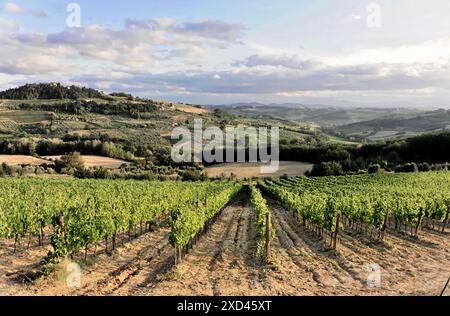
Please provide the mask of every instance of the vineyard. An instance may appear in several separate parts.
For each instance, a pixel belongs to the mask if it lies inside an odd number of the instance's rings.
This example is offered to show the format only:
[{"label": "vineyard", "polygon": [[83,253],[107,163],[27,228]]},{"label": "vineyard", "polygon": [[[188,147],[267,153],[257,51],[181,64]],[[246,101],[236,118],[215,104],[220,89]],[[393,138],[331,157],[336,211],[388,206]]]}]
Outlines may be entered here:
[{"label": "vineyard", "polygon": [[0,204],[2,208],[0,214],[0,238],[14,239],[13,251],[16,252],[19,243],[26,239],[27,249],[34,238],[41,247],[45,237],[44,232],[52,226],[51,243],[54,249],[47,255],[50,262],[67,255],[71,255],[83,249],[87,257],[89,247],[94,245],[96,253],[98,244],[103,241],[106,253],[109,249],[114,250],[119,236],[127,235],[128,240],[137,235],[137,230],[142,233],[151,229],[152,224],[168,221],[171,227],[170,242],[179,252],[178,256],[182,255],[181,249],[189,244],[205,226],[234,196],[240,189],[240,185],[231,182],[190,184],[179,182],[140,182],[106,181],[59,181],[5,179],[0,182]]},{"label": "vineyard", "polygon": [[[434,294],[449,275],[449,242],[450,173],[365,175],[315,178],[298,177],[262,180],[244,187],[241,183],[230,181],[184,182],[93,180],[49,180],[4,178],[0,183],[0,292],[69,295],[299,295],[410,294]],[[60,278],[60,265],[68,261],[81,264],[83,279],[81,288],[68,288]],[[385,287],[367,292],[367,266],[376,263],[385,270]]]},{"label": "vineyard", "polygon": [[438,229],[444,234],[450,210],[450,175],[445,173],[411,175],[404,174],[382,175],[365,175],[342,177],[308,178],[303,177],[274,181],[270,180],[260,183],[260,187],[268,194],[276,199],[294,215],[304,226],[309,225],[312,230],[320,236],[328,233],[333,237],[332,246],[336,249],[336,238],[340,227],[351,228],[369,234],[371,238],[382,239],[386,230],[392,227],[396,230],[417,237],[421,226],[429,226],[433,229]]}]

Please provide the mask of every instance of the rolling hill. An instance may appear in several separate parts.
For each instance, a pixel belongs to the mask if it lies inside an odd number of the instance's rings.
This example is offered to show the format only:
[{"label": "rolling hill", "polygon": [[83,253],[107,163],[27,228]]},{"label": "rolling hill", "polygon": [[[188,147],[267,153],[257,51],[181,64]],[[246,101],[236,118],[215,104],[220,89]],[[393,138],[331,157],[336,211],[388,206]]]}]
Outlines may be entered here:
[{"label": "rolling hill", "polygon": [[387,115],[412,115],[422,113],[418,110],[402,108],[393,108],[387,109],[383,108],[343,107],[336,107],[324,105],[283,104],[270,104],[266,105],[259,103],[239,103],[226,106],[220,106],[216,107],[234,115],[266,119],[276,119],[287,120],[299,123],[307,123],[316,124],[324,127],[328,127],[344,125],[371,120],[383,117]]},{"label": "rolling hill", "polygon": [[349,124],[338,127],[337,130],[344,136],[348,138],[354,138],[359,139],[364,138],[370,140],[390,139],[421,134],[425,133],[440,132],[446,131],[450,129],[450,110],[442,110],[444,109],[416,114],[404,114],[384,116],[376,119]]}]

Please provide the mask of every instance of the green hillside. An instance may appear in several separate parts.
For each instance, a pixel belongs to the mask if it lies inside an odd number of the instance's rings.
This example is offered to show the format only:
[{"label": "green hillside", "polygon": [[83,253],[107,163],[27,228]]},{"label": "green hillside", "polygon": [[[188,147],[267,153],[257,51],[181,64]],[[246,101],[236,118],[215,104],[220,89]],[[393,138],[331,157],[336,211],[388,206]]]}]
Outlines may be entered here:
[{"label": "green hillside", "polygon": [[432,132],[442,132],[450,129],[450,110],[436,110],[438,111],[425,112],[418,115],[398,115],[386,116],[372,120],[354,123],[341,126],[335,129],[347,137],[364,138],[371,140],[389,139],[414,135]]}]

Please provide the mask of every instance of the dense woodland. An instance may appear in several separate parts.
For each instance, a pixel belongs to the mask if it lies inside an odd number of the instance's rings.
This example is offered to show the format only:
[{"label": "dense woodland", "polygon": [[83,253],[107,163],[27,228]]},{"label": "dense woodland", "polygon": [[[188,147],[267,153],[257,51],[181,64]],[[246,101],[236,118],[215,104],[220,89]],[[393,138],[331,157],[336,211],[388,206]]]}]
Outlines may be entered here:
[{"label": "dense woodland", "polygon": [[108,115],[118,115],[134,117],[140,113],[144,113],[151,112],[156,110],[156,106],[150,101],[136,103],[132,103],[129,101],[125,101],[106,103],[97,102],[92,100],[78,100],[74,101],[60,103],[56,102],[51,104],[47,103],[43,104],[39,103],[32,104],[28,103],[19,104],[16,108],[23,110],[48,111],[59,113],[63,113],[81,115],[87,113],[94,113]]},{"label": "dense woodland", "polygon": [[407,163],[414,163],[417,165],[424,163],[431,164],[444,164],[450,161],[450,133],[441,133],[437,134],[428,134],[401,140],[365,144],[361,146],[342,145],[338,144],[333,145],[303,146],[281,146],[281,160],[305,161],[317,164],[331,162],[335,163],[326,165],[334,171],[326,172],[318,172],[317,175],[336,174],[341,174],[347,172],[357,172],[363,170],[367,171],[370,166],[378,164],[383,168],[393,170],[411,170],[406,167],[402,169]]},{"label": "dense woodland", "polygon": [[64,86],[59,83],[39,83],[37,84],[28,84],[17,88],[9,89],[0,93],[0,99],[23,100],[46,99],[70,99],[74,100],[84,98],[101,98],[105,96],[104,94],[96,90],[84,87],[73,86]]}]

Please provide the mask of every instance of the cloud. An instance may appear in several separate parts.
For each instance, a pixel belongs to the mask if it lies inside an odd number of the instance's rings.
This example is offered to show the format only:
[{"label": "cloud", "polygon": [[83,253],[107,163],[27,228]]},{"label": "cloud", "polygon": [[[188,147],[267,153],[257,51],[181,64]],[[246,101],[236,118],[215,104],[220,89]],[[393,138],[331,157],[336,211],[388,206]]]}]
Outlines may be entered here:
[{"label": "cloud", "polygon": [[36,17],[42,18],[46,18],[47,16],[46,12],[42,10],[33,10],[35,11],[30,11],[31,14]]},{"label": "cloud", "polygon": [[47,17],[47,14],[42,10],[38,9],[34,10],[35,9],[29,9],[21,7],[14,3],[10,2],[5,4],[3,9],[8,13],[17,14],[28,14],[34,16],[34,17],[43,18]]},{"label": "cloud", "polygon": [[425,90],[431,87],[444,90],[450,89],[450,79],[448,75],[448,69],[427,64],[423,65],[415,65],[416,75],[411,75],[411,66],[399,65],[375,64],[377,65],[360,65],[341,67],[332,67],[328,66],[305,73],[292,69],[245,69],[224,71],[220,72],[206,71],[188,72],[174,71],[157,74],[150,73],[133,75],[127,77],[111,80],[106,76],[77,77],[76,81],[82,81],[92,85],[96,82],[109,82],[142,88],[133,91],[137,93],[148,93],[152,91],[158,91],[170,94],[175,94],[179,92],[195,94],[215,94],[219,95],[244,94],[256,96],[261,95],[273,95],[296,96],[306,93],[329,93],[333,90],[335,94],[351,92],[357,94],[366,91],[376,91],[380,94],[388,95],[394,91],[404,91],[407,95],[416,90]]},{"label": "cloud", "polygon": [[[244,27],[219,21],[205,21],[184,23],[171,19],[135,20],[128,19],[121,28],[114,28],[97,25],[87,25],[77,28],[68,28],[58,33],[19,33],[5,34],[0,37],[0,54],[4,60],[0,62],[0,71],[9,74],[24,74],[33,75],[40,72],[44,72],[46,66],[50,73],[58,69],[53,63],[60,64],[60,72],[66,69],[76,65],[77,69],[69,75],[72,77],[84,73],[96,74],[111,70],[132,74],[139,74],[153,72],[163,72],[176,68],[181,70],[186,69],[195,64],[199,65],[205,62],[204,56],[214,56],[213,51],[222,50],[226,47],[236,44]],[[41,66],[28,63],[23,67],[25,59],[33,60],[33,55],[52,60],[52,64],[45,63]]]},{"label": "cloud", "polygon": [[309,70],[320,66],[320,62],[314,60],[306,59],[302,59],[297,55],[253,55],[248,57],[244,60],[238,61],[233,64],[237,66],[242,65],[248,67],[269,66],[278,67],[282,67],[296,69]]},{"label": "cloud", "polygon": [[16,30],[20,28],[19,27],[18,23],[14,20],[6,18],[0,17],[0,29]]},{"label": "cloud", "polygon": [[20,60],[16,60],[15,58],[8,58],[3,60],[0,64],[0,73],[12,75],[39,75],[43,74],[47,75],[52,74],[61,74],[61,72],[69,71],[68,67],[61,68],[61,66],[55,59],[50,56],[26,56],[29,58],[24,58]]},{"label": "cloud", "polygon": [[205,20],[207,21],[195,22],[190,22],[172,26],[172,30],[177,33],[183,34],[187,34],[196,36],[204,38],[208,38],[216,40],[228,42],[232,42],[237,40],[242,37],[243,33],[245,29],[242,25],[236,24],[229,24],[221,21],[215,20]]},{"label": "cloud", "polygon": [[231,42],[235,41],[242,37],[245,27],[239,24],[231,24],[217,20],[209,20],[194,22],[177,23],[174,19],[155,19],[147,20],[127,19],[125,23],[125,28],[131,30],[141,30],[160,31],[164,31],[175,34],[192,36],[211,39],[220,41]]},{"label": "cloud", "polygon": [[25,9],[24,9],[13,3],[6,3],[4,6],[4,10],[9,13],[11,13],[20,14],[25,13]]},{"label": "cloud", "polygon": [[192,57],[201,56],[207,47],[224,48],[236,42],[242,35],[243,26],[217,21],[212,21],[181,23],[171,19],[135,20],[129,19],[124,22],[123,28],[118,30],[97,25],[91,25],[67,29],[58,33],[51,33],[47,35],[47,45],[64,45],[69,46],[79,51],[82,56],[102,56],[98,54],[91,54],[100,47],[104,50],[115,50],[118,54],[129,53],[136,49],[141,53],[169,59],[183,57]]}]

